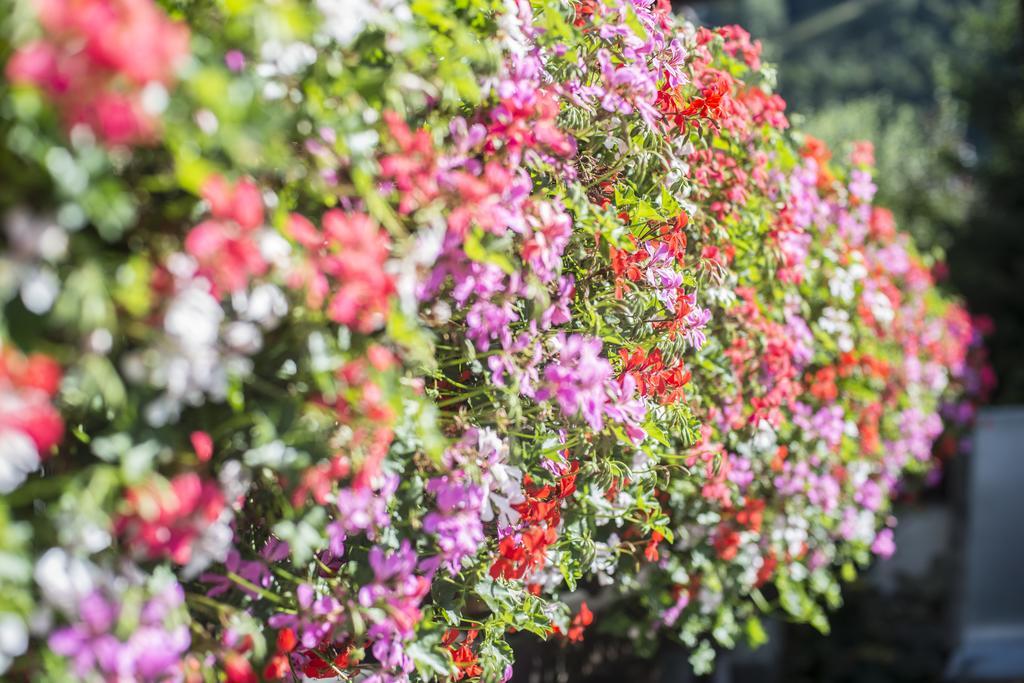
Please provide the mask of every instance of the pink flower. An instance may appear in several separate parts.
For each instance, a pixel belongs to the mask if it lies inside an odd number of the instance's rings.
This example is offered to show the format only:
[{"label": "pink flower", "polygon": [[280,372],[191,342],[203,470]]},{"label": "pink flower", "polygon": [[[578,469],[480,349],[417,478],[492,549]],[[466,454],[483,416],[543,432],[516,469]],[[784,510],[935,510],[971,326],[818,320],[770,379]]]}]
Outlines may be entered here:
[{"label": "pink flower", "polygon": [[253,237],[234,223],[207,220],[192,229],[186,238],[184,243],[186,251],[195,258],[200,267],[200,272],[211,280],[215,295],[240,291],[247,287],[252,277],[265,274],[267,266]]},{"label": "pink flower", "polygon": [[152,139],[155,131],[155,123],[143,110],[137,99],[120,93],[110,92],[100,94],[89,106],[75,107],[71,116],[73,122],[91,124],[102,139],[113,145],[126,145],[138,140]]},{"label": "pink flower", "polygon": [[69,86],[69,79],[67,75],[62,73],[59,68],[57,50],[50,44],[43,41],[35,41],[24,46],[13,55],[7,64],[6,71],[7,78],[13,83],[32,84],[39,86],[52,95],[57,95],[66,91]]},{"label": "pink flower", "polygon": [[190,440],[194,451],[201,462],[207,462],[212,458],[213,450],[213,444],[212,439],[209,434],[203,431],[193,431],[190,436]]},{"label": "pink flower", "polygon": [[334,209],[324,214],[322,231],[318,231],[309,220],[298,214],[291,214],[285,231],[307,251],[306,258],[295,267],[288,280],[291,287],[306,289],[307,306],[320,309],[327,301],[327,315],[333,320],[363,333],[373,332],[384,324],[394,287],[393,279],[384,269],[391,249],[388,237],[367,215]]},{"label": "pink flower", "polygon": [[177,564],[187,564],[191,558],[194,542],[204,530],[218,520],[225,505],[225,497],[215,481],[202,479],[193,471],[176,476],[169,482],[157,480],[129,489],[125,497],[125,510],[115,523],[117,533],[149,559],[167,557]]},{"label": "pink flower", "polygon": [[214,217],[233,221],[245,230],[251,230],[261,226],[264,221],[264,210],[262,197],[258,188],[254,183],[246,179],[240,180],[233,186],[220,175],[214,173],[203,183],[202,196],[209,203],[211,213]]},{"label": "pink flower", "polygon": [[213,175],[205,182],[202,193],[210,206],[213,217],[194,227],[185,238],[185,250],[198,261],[201,274],[211,279],[215,295],[240,291],[248,286],[252,278],[265,274],[269,266],[262,256],[254,231],[263,224],[264,214],[261,197],[257,187],[245,179],[232,186],[219,175]]},{"label": "pink flower", "polygon": [[14,83],[34,85],[43,90],[60,112],[67,128],[84,123],[107,144],[128,145],[153,142],[158,129],[158,120],[142,108],[142,90],[151,84],[170,86],[174,80],[174,70],[187,54],[189,35],[184,25],[172,21],[150,0],[36,0],[35,4],[44,33],[43,39],[29,43],[18,50],[7,65],[7,76]]},{"label": "pink flower", "polygon": [[896,549],[892,529],[888,528],[883,528],[876,536],[871,547],[871,551],[877,555],[884,558],[888,558],[892,556]]},{"label": "pink flower", "polygon": [[37,392],[28,392],[20,395],[13,405],[5,401],[5,405],[0,406],[0,427],[12,428],[22,432],[30,438],[38,451],[42,455],[46,454],[61,441],[64,429],[63,420],[56,408],[42,395]]}]

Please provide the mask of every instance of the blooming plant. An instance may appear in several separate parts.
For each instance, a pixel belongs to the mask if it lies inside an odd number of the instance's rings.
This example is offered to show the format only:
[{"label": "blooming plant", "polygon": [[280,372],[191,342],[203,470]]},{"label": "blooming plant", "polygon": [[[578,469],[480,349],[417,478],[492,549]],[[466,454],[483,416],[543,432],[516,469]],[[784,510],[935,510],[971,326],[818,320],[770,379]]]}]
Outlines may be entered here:
[{"label": "blooming plant", "polygon": [[962,397],[988,383],[967,361],[977,334],[968,314],[938,291],[923,257],[873,200],[872,148],[860,143],[845,162],[790,126],[757,44],[739,27],[695,28],[653,0],[279,0],[33,0],[13,5],[3,25],[7,80],[0,86],[4,227],[0,271],[0,668],[40,681],[507,680],[513,671],[509,632],[580,641],[589,627],[621,632],[647,651],[665,634],[687,645],[697,671],[709,670],[715,649],[764,637],[757,617],[776,609],[826,630],[826,613],[858,566],[893,552],[891,503],[906,475],[936,471],[942,409],[950,424],[971,419]]}]

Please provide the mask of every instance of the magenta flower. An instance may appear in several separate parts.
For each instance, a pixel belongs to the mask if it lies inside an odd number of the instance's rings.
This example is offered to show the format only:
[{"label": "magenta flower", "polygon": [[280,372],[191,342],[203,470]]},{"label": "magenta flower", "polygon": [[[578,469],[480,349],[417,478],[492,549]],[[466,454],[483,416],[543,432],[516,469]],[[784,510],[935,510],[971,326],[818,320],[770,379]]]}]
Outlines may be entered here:
[{"label": "magenta flower", "polygon": [[480,486],[464,480],[456,473],[431,479],[425,488],[436,496],[436,510],[427,514],[424,519],[424,530],[437,535],[444,565],[452,575],[458,574],[466,561],[474,556],[484,542],[485,536],[481,519],[484,496]]}]

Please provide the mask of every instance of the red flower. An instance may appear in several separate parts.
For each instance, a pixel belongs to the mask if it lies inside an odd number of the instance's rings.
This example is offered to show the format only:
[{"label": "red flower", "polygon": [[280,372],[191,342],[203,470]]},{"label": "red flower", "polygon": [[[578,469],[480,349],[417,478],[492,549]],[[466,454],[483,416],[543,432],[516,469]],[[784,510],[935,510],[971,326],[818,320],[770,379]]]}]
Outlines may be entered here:
[{"label": "red flower", "polygon": [[755,586],[760,587],[770,580],[774,573],[778,563],[775,553],[771,552],[764,557],[762,565],[758,571],[757,574]]},{"label": "red flower", "polygon": [[568,639],[572,642],[582,642],[583,638],[583,633],[586,627],[592,624],[594,616],[585,601],[581,603],[579,612],[573,619],[567,634]]},{"label": "red flower", "polygon": [[64,426],[63,419],[55,407],[39,395],[33,397],[29,394],[23,394],[22,398],[25,402],[19,407],[0,413],[0,426],[5,426],[24,432],[33,442],[41,457],[45,457],[53,447],[59,443],[63,436]]},{"label": "red flower", "polygon": [[766,501],[759,499],[748,501],[745,507],[738,511],[735,516],[737,523],[744,527],[756,532],[760,532],[763,521],[763,512],[766,506]]},{"label": "red flower", "polygon": [[660,349],[654,349],[649,353],[638,347],[631,352],[620,348],[620,357],[623,361],[622,375],[630,375],[636,383],[638,392],[643,396],[654,396],[662,405],[669,405],[684,399],[684,387],[691,381],[691,374],[680,359],[666,367]]},{"label": "red flower", "polygon": [[296,507],[301,506],[308,495],[312,495],[313,499],[321,506],[326,503],[336,483],[350,473],[350,464],[347,458],[338,454],[327,461],[320,462],[303,472],[301,483],[296,489],[292,496],[292,504]]},{"label": "red flower", "polygon": [[854,165],[866,167],[874,167],[875,163],[875,154],[873,142],[863,140],[855,142],[851,156],[851,161]]},{"label": "red flower", "polygon": [[782,471],[784,462],[788,455],[788,447],[785,445],[780,445],[777,450],[775,455],[771,463],[771,469],[776,472]]},{"label": "red flower", "polygon": [[290,661],[287,655],[279,654],[275,654],[269,661],[263,671],[263,678],[267,680],[279,680],[284,678],[291,673],[291,668]]},{"label": "red flower", "polygon": [[244,230],[252,230],[264,224],[264,210],[262,197],[257,186],[251,181],[243,179],[233,186],[219,174],[211,174],[205,181],[202,188],[202,197],[208,204],[212,215],[216,218],[235,222]]},{"label": "red flower", "polygon": [[754,124],[762,125],[766,124],[780,130],[788,128],[789,123],[785,115],[786,103],[784,99],[777,94],[769,94],[759,87],[753,86],[741,92],[738,99],[747,109]]},{"label": "red flower", "polygon": [[575,481],[579,468],[579,463],[574,461],[565,468],[556,485],[535,486],[528,475],[524,477],[526,500],[514,506],[524,527],[519,533],[507,536],[499,541],[499,556],[491,568],[490,573],[493,578],[520,579],[530,571],[544,567],[547,548],[557,540],[557,528],[561,520],[561,502],[576,491]]},{"label": "red flower", "polygon": [[824,403],[830,403],[835,401],[838,396],[838,388],[836,384],[836,370],[832,367],[826,367],[818,370],[810,380],[810,394]]},{"label": "red flower", "polygon": [[826,189],[831,186],[834,181],[834,177],[828,169],[828,161],[833,157],[825,142],[806,134],[804,147],[801,150],[801,155],[806,158],[814,159],[817,163],[818,167],[818,184],[819,188]]},{"label": "red flower", "polygon": [[729,561],[736,557],[741,539],[738,532],[731,528],[726,523],[719,526],[715,535],[713,544],[718,555],[722,560]]},{"label": "red flower", "polygon": [[456,646],[455,642],[461,633],[457,630],[451,628],[442,640],[442,644],[447,647],[457,670],[452,678],[456,681],[466,678],[475,678],[482,675],[483,669],[478,663],[478,656],[470,647],[478,636],[478,630],[469,630],[460,644]]},{"label": "red flower", "polygon": [[32,440],[41,458],[45,458],[51,449],[62,440],[64,428],[63,418],[50,401],[58,389],[62,374],[59,364],[47,356],[36,354],[26,357],[14,351],[0,347],[0,391],[7,399],[0,408],[0,426],[21,431]]},{"label": "red flower", "polygon": [[225,656],[224,665],[225,679],[226,683],[259,683],[259,679],[256,674],[249,660],[234,652],[230,652]]},{"label": "red flower", "polygon": [[297,644],[297,637],[293,629],[289,628],[285,628],[278,632],[276,643],[276,650],[280,653],[289,653],[294,650]]},{"label": "red flower", "polygon": [[33,388],[44,392],[48,397],[52,397],[57,393],[62,377],[62,370],[59,364],[53,359],[41,354],[31,354],[21,363],[14,362],[12,367],[7,368],[12,372],[12,378],[17,385],[23,388]]},{"label": "red flower", "polygon": [[439,171],[437,167],[434,148],[429,132],[422,128],[414,133],[410,130],[403,117],[391,111],[386,111],[383,116],[393,140],[399,147],[399,153],[384,156],[380,160],[381,177],[393,181],[400,197],[399,208],[400,213],[407,214],[433,201],[440,193],[438,182]]},{"label": "red flower", "polygon": [[656,562],[659,558],[658,546],[664,537],[660,532],[654,531],[644,551],[644,557],[650,562]]},{"label": "red flower", "polygon": [[344,651],[338,654],[331,659],[329,654],[322,652],[309,652],[310,659],[301,670],[305,676],[316,679],[337,677],[337,670],[343,670],[349,667],[349,656],[348,649],[346,647]]},{"label": "red flower", "polygon": [[880,207],[873,207],[870,220],[870,233],[872,238],[884,244],[889,243],[895,238],[896,233],[895,220],[892,212],[888,209]]}]

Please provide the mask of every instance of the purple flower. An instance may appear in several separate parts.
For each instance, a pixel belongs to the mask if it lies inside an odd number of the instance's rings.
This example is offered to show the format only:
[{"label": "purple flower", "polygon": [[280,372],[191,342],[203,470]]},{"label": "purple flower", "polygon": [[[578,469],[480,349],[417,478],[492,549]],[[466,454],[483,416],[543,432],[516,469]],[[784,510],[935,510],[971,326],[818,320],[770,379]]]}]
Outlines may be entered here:
[{"label": "purple flower", "polygon": [[431,479],[425,487],[436,496],[436,510],[427,514],[424,520],[424,529],[429,533],[436,534],[445,566],[453,576],[458,574],[466,560],[474,556],[485,540],[481,518],[484,496],[480,486],[460,479],[458,473]]},{"label": "purple flower", "polygon": [[689,592],[685,590],[681,590],[675,602],[662,614],[661,621],[664,626],[671,627],[677,622],[684,609],[688,606],[690,599]]},{"label": "purple flower", "polygon": [[[478,350],[482,352],[487,350],[492,339],[511,339],[510,328],[512,323],[518,321],[519,316],[510,300],[499,304],[488,301],[476,301],[470,308],[466,318],[467,330],[466,334],[469,339],[474,342]],[[506,348],[511,343],[502,343]]]},{"label": "purple flower", "polygon": [[609,401],[605,407],[605,412],[608,418],[622,425],[629,439],[635,444],[639,444],[647,436],[640,424],[645,420],[647,408],[644,400],[636,395],[636,384],[634,378],[630,375],[625,375],[618,381],[613,380],[608,383],[608,391]]},{"label": "purple flower", "polygon": [[850,194],[865,203],[869,203],[874,197],[877,190],[877,186],[872,181],[871,173],[858,169],[852,171],[849,186]]},{"label": "purple flower", "polygon": [[296,589],[296,598],[299,610],[296,614],[286,613],[279,613],[271,616],[267,623],[274,629],[291,628],[295,631],[303,648],[308,649],[315,649],[328,640],[337,640],[344,636],[336,630],[343,614],[340,603],[331,596],[317,596],[312,586],[301,583]]},{"label": "purple flower", "polygon": [[231,50],[226,53],[224,60],[228,69],[233,72],[239,72],[245,68],[246,60],[244,54],[238,50]]},{"label": "purple flower", "polygon": [[[264,562],[257,560],[243,560],[237,549],[231,548],[225,561],[225,569],[229,572],[237,574],[253,584],[263,587],[269,586],[271,575],[269,570]],[[208,596],[213,597],[223,594],[234,588],[238,588],[251,597],[256,598],[257,594],[249,589],[242,587],[224,575],[213,572],[207,572],[200,575],[199,580],[213,585],[207,592]]]},{"label": "purple flower", "polygon": [[345,542],[349,536],[365,532],[370,539],[375,538],[377,531],[386,527],[391,523],[387,510],[388,502],[394,494],[399,482],[398,477],[392,474],[384,477],[376,490],[371,487],[340,489],[336,501],[338,512],[337,519],[326,526],[329,541],[328,552],[335,558],[341,557],[345,550]]},{"label": "purple flower", "polygon": [[536,394],[539,400],[555,399],[567,418],[580,414],[594,430],[603,429],[605,404],[607,400],[605,388],[612,376],[612,369],[608,361],[600,355],[602,348],[601,340],[580,335],[569,335],[559,334],[557,339],[561,349],[558,361],[545,368],[544,375],[547,385]]},{"label": "purple flower", "polygon": [[97,590],[79,601],[77,617],[69,626],[55,630],[48,639],[48,645],[56,653],[71,659],[73,668],[80,679],[96,677],[106,680],[162,681],[173,677],[179,669],[181,660],[191,643],[187,625],[180,622],[179,612],[184,601],[184,594],[179,584],[175,582],[142,604],[136,617],[134,629],[125,642],[117,637],[115,628],[120,620],[127,617],[122,612],[127,602],[111,598]]},{"label": "purple flower", "polygon": [[399,549],[390,553],[377,546],[371,547],[368,560],[374,573],[373,581],[363,586],[358,593],[359,604],[366,608],[376,606],[386,608],[374,613],[376,619],[366,634],[374,643],[372,650],[377,658],[388,668],[409,672],[412,665],[411,659],[404,652],[404,643],[414,636],[415,626],[422,617],[419,606],[429,589],[431,576],[417,573],[427,563],[419,563],[415,552],[407,540],[403,540]]},{"label": "purple flower", "polygon": [[693,310],[685,317],[684,321],[688,327],[684,334],[684,338],[691,347],[696,350],[701,350],[707,341],[704,330],[708,323],[711,319],[712,315],[709,309],[698,306],[694,306]]},{"label": "purple flower", "polygon": [[508,464],[509,446],[493,429],[470,427],[459,441],[444,452],[443,461],[446,468],[454,471],[468,466],[479,471],[481,493],[480,518],[483,522],[497,521],[499,533],[515,524],[521,516],[512,506],[525,501],[522,483],[522,472],[519,468]]},{"label": "purple flower", "polygon": [[868,479],[854,494],[855,501],[867,509],[873,511],[877,511],[881,506],[884,501],[884,494],[883,490],[876,481]]},{"label": "purple flower", "polygon": [[744,457],[732,454],[728,456],[730,465],[727,476],[729,480],[737,485],[742,492],[753,482],[755,477],[750,460]]},{"label": "purple flower", "polygon": [[871,547],[871,551],[880,557],[887,558],[891,557],[894,553],[896,549],[892,528],[883,528],[876,536]]}]

